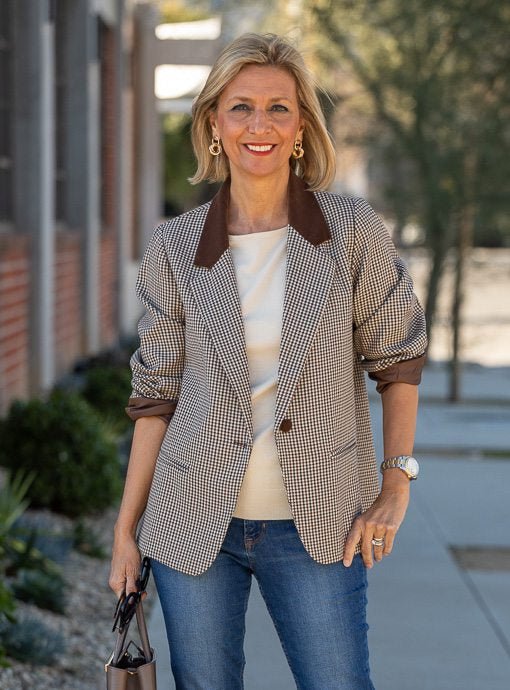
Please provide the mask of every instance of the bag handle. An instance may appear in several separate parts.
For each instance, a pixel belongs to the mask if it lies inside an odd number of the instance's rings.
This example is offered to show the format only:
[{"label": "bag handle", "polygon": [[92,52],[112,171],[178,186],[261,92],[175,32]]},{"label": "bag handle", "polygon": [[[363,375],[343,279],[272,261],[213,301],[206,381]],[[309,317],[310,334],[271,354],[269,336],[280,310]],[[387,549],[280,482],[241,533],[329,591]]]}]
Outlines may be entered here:
[{"label": "bag handle", "polygon": [[145,657],[148,663],[152,658],[152,651],[150,645],[147,628],[145,616],[143,609],[142,602],[140,601],[136,609],[136,613],[137,625],[140,638]]},{"label": "bag handle", "polygon": [[[153,656],[150,645],[146,621],[141,600],[136,604],[136,614],[137,628],[145,658],[147,663],[151,661]],[[118,632],[114,651],[112,659],[112,665],[116,666],[123,656],[126,650],[126,640],[131,622],[131,621],[123,628],[122,632]]]},{"label": "bag handle", "polygon": [[[144,557],[141,564],[140,576],[137,582],[138,591],[128,595],[127,601],[122,602],[120,599],[116,612],[114,630],[119,618],[122,620],[122,607],[119,611],[119,606],[123,603],[127,604],[131,597],[135,597],[136,602],[135,609],[138,631],[144,655],[147,662],[151,661],[153,657],[150,645],[145,617],[142,602],[142,594],[145,592],[150,573],[150,558]],[[115,648],[112,659],[112,666],[118,664],[126,650],[126,639],[132,619],[132,615],[128,622],[119,626]]]}]

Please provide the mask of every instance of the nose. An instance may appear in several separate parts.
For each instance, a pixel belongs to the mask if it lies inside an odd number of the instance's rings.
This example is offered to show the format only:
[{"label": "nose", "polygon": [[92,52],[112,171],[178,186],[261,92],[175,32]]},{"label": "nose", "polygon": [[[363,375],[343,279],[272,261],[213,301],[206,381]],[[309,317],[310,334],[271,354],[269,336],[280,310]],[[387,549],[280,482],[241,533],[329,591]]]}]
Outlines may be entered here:
[{"label": "nose", "polygon": [[271,127],[271,123],[270,119],[268,115],[264,109],[257,109],[253,111],[248,124],[248,131],[252,134],[259,134],[267,132]]}]

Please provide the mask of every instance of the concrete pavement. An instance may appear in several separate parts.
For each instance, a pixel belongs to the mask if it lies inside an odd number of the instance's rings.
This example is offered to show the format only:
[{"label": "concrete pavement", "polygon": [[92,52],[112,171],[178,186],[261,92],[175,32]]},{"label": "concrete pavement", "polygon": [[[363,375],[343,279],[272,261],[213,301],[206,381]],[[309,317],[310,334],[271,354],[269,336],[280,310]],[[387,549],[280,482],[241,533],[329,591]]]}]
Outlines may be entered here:
[{"label": "concrete pavement", "polygon": [[[369,573],[369,635],[373,681],[377,690],[506,690],[510,687],[510,525],[510,368],[491,369],[476,365],[466,366],[463,395],[466,402],[453,406],[443,402],[446,385],[445,369],[433,364],[426,373],[421,391],[422,401],[416,440],[416,454],[421,462],[421,477],[412,487],[412,501],[393,554]],[[273,627],[254,581],[247,616],[245,688],[249,690],[293,690],[295,686]],[[151,640],[159,653],[158,690],[173,690],[165,636],[159,606],[155,606],[150,619]],[[459,548],[477,547],[475,560],[467,569],[460,566],[450,550],[452,546]],[[380,447],[380,406],[376,395],[371,394],[374,432]],[[500,549],[495,569],[491,562],[491,548]]]}]

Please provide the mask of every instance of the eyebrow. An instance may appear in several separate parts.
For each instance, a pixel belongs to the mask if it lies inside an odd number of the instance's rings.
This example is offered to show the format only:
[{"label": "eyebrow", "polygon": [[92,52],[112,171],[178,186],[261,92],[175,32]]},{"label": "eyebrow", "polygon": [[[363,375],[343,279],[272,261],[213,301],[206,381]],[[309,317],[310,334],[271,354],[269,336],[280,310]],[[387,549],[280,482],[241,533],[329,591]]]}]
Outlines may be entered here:
[{"label": "eyebrow", "polygon": [[[255,100],[251,98],[246,96],[242,96],[238,95],[239,96],[233,96],[227,99],[227,103],[233,100],[249,102]],[[289,102],[293,100],[289,97],[285,96],[281,96],[277,97],[273,97],[268,100],[271,102],[279,102],[284,100]]]}]

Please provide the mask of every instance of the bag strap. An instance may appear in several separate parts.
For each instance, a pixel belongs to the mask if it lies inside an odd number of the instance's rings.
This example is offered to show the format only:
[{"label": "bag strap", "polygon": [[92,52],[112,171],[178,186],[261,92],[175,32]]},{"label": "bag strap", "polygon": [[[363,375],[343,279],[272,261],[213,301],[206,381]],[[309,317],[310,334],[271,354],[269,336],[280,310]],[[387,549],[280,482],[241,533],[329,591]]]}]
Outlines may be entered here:
[{"label": "bag strap", "polygon": [[136,608],[137,625],[140,638],[145,657],[148,662],[152,660],[152,651],[150,645],[144,612],[141,599]]},{"label": "bag strap", "polygon": [[[152,651],[150,645],[145,617],[141,600],[136,604],[136,614],[137,626],[145,658],[148,664],[152,659]],[[124,655],[126,648],[126,640],[131,622],[131,621],[124,628],[122,632],[118,632],[114,651],[112,659],[112,666],[116,666]]]},{"label": "bag strap", "polygon": [[120,660],[124,654],[126,646],[125,644],[127,635],[129,629],[129,625],[124,627],[123,632],[118,632],[116,639],[115,647],[112,658],[111,663],[112,666],[117,666]]}]

